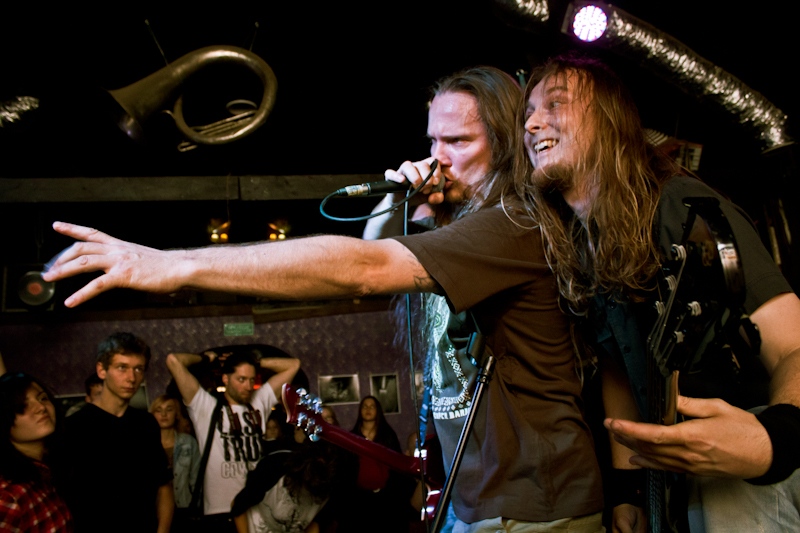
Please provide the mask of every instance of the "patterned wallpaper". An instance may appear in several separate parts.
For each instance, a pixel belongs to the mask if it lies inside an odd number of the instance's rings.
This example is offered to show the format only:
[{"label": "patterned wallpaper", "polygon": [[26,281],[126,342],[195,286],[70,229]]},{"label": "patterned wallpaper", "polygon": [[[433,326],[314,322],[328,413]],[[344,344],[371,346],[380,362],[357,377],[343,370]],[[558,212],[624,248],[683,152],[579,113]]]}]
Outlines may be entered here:
[{"label": "patterned wallpaper", "polygon": [[[370,374],[397,374],[399,379],[400,413],[386,415],[401,442],[413,431],[416,418],[413,414],[408,353],[393,345],[394,327],[389,311],[337,315],[254,324],[254,336],[224,336],[224,324],[252,322],[250,316],[207,317],[195,318],[77,322],[61,323],[54,321],[20,325],[0,324],[0,350],[10,371],[24,371],[32,374],[52,388],[57,395],[83,393],[83,381],[93,369],[96,346],[106,336],[116,331],[129,331],[144,339],[151,347],[153,357],[145,379],[148,401],[163,393],[171,378],[164,363],[167,354],[179,351],[197,353],[215,346],[247,344],[271,344],[302,360],[302,370],[308,378],[311,393],[318,394],[317,377],[321,375],[358,374],[361,397],[370,393]],[[357,415],[357,404],[337,404],[334,408],[343,427],[351,429]]]}]

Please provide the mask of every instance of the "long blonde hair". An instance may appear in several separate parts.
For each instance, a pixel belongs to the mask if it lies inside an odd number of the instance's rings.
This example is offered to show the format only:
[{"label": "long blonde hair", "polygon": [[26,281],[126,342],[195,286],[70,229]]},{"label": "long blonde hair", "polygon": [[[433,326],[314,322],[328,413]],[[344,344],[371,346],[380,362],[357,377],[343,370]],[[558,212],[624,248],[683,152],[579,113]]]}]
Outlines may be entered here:
[{"label": "long blonde hair", "polygon": [[[524,200],[528,211],[541,228],[547,260],[557,279],[562,300],[568,310],[577,315],[585,314],[591,298],[598,293],[608,293],[638,300],[643,292],[650,289],[651,282],[659,267],[658,254],[652,231],[663,182],[679,169],[646,143],[637,108],[620,79],[605,65],[593,59],[574,55],[565,55],[551,59],[531,75],[525,90],[526,102],[537,83],[577,75],[573,101],[587,102],[587,118],[594,132],[588,149],[569,170],[593,196],[582,223],[575,215],[557,190],[549,190],[534,183],[532,166],[521,138],[517,140],[515,180],[517,191]],[[525,105],[517,113],[517,128],[525,128]]]}]

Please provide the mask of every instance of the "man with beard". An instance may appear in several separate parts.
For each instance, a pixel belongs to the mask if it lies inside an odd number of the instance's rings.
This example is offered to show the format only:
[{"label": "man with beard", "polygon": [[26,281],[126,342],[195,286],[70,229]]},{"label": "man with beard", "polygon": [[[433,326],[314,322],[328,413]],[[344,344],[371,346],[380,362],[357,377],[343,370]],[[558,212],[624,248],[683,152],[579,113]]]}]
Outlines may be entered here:
[{"label": "man with beard", "polygon": [[[386,180],[401,182],[406,181],[417,187],[430,172],[434,159],[437,163],[430,183],[411,199],[413,210],[409,210],[408,234],[418,233],[447,225],[470,211],[470,205],[491,189],[495,175],[493,170],[502,166],[500,162],[511,159],[515,134],[515,113],[522,96],[520,85],[506,72],[490,66],[478,66],[459,71],[440,79],[431,87],[428,108],[427,136],[430,141],[430,157],[416,162],[406,161],[396,170],[390,169],[385,172]],[[466,312],[452,313],[444,296],[431,293],[422,293],[417,301],[398,301],[394,309],[398,332],[406,332],[407,320],[411,317],[416,346],[425,356],[424,378],[426,395],[422,405],[441,444],[445,471],[449,472],[463,427],[471,410],[479,368],[465,348],[476,327]],[[403,209],[397,209],[368,220],[363,235],[366,240],[403,234]],[[401,192],[386,196],[374,209],[373,213],[382,212],[403,199]],[[451,502],[446,521],[441,529],[442,533],[449,533],[457,519]],[[454,490],[453,499],[457,507],[464,507],[462,492],[466,492],[462,485]],[[405,335],[396,335],[397,344],[405,344]],[[406,312],[406,303],[411,303],[412,314]]]},{"label": "man with beard", "polygon": [[[527,104],[520,113],[517,125],[525,131],[522,145],[517,186],[545,238],[547,260],[555,272],[564,308],[586,321],[586,336],[602,360],[605,426],[617,441],[630,449],[611,453],[615,468],[645,467],[687,474],[690,491],[688,520],[692,531],[777,531],[800,530],[798,478],[800,421],[800,302],[772,259],[743,211],[647,145],[636,107],[620,80],[603,63],[567,54],[549,61],[532,75],[525,92]],[[677,412],[689,419],[672,425],[637,422],[648,417],[645,338],[651,329],[642,320],[657,294],[656,282],[672,243],[680,243],[689,211],[685,198],[713,198],[730,224],[737,245],[745,280],[743,308],[760,334],[760,361],[771,377],[768,407],[757,415],[754,405],[734,405],[721,399],[677,396]],[[606,495],[611,500],[642,492],[641,478],[617,471],[616,494]],[[622,531],[644,531],[644,517],[628,505],[626,513],[615,516],[614,527]],[[744,349],[737,356],[745,361]]]},{"label": "man with beard", "polygon": [[[258,362],[251,353],[244,351],[226,355],[222,365],[222,380],[225,390],[220,398],[202,388],[196,377],[186,367],[198,363],[204,358],[214,361],[219,355],[210,351],[202,355],[182,353],[168,355],[166,364],[176,383],[193,424],[200,449],[205,451],[213,420],[214,426],[206,466],[203,472],[203,518],[199,526],[201,531],[236,531],[230,511],[234,497],[245,485],[247,473],[254,468],[262,456],[262,436],[271,410],[278,402],[283,384],[291,382],[300,367],[300,360],[288,357],[262,357]],[[275,372],[264,385],[255,390],[256,371],[261,367]]]}]

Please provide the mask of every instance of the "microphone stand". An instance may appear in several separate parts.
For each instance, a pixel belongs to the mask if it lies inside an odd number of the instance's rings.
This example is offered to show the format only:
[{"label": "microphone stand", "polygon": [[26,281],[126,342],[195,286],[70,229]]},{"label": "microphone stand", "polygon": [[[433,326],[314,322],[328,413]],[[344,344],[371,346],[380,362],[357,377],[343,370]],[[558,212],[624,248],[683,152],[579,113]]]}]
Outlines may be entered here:
[{"label": "microphone stand", "polygon": [[462,461],[467,442],[472,429],[478,408],[486,387],[491,379],[495,362],[495,358],[491,352],[484,353],[485,340],[480,332],[472,333],[468,347],[468,353],[472,355],[476,354],[482,358],[482,364],[477,377],[473,401],[461,432],[457,446],[451,464],[451,468],[441,492],[434,519],[430,533],[439,533],[445,519],[453,486]]}]

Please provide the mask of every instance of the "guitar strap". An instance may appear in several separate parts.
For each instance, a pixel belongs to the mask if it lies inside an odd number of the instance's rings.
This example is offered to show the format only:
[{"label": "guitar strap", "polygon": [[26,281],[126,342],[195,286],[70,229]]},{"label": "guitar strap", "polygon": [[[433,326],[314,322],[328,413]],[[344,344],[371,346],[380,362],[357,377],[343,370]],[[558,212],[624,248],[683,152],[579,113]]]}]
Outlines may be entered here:
[{"label": "guitar strap", "polygon": [[204,511],[203,506],[203,494],[204,478],[212,441],[217,422],[221,416],[223,399],[218,397],[217,402],[213,411],[205,444],[193,493],[191,502],[189,507],[196,516],[202,516]]}]

